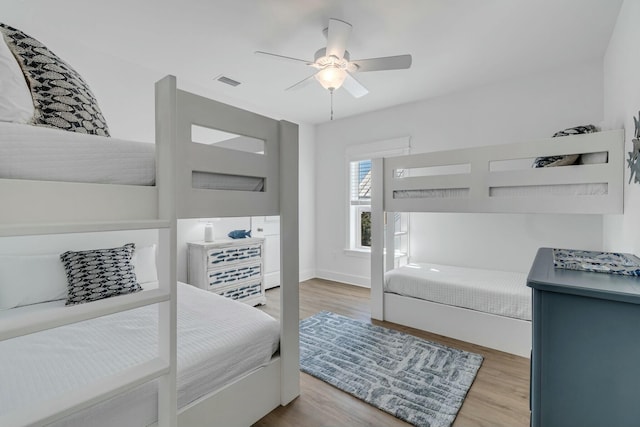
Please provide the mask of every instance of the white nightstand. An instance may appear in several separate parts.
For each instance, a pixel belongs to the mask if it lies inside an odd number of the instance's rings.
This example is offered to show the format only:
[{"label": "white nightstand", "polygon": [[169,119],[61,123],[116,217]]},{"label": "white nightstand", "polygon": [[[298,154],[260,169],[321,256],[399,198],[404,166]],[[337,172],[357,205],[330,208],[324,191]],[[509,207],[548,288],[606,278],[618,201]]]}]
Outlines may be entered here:
[{"label": "white nightstand", "polygon": [[232,240],[217,240],[213,242],[188,242],[188,282],[192,285],[254,306],[267,303],[264,291],[264,238],[245,238]]}]

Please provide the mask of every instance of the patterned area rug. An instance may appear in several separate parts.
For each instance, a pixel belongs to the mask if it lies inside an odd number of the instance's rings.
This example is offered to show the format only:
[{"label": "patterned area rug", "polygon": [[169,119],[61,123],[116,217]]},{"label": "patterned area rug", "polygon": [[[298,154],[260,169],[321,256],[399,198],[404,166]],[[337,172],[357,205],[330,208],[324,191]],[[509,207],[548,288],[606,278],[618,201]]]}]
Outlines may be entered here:
[{"label": "patterned area rug", "polygon": [[321,312],[300,322],[300,332],[301,370],[326,382],[376,407],[416,426],[444,427],[452,424],[458,412],[483,360],[482,356],[448,347],[400,332],[358,321],[329,312]]}]

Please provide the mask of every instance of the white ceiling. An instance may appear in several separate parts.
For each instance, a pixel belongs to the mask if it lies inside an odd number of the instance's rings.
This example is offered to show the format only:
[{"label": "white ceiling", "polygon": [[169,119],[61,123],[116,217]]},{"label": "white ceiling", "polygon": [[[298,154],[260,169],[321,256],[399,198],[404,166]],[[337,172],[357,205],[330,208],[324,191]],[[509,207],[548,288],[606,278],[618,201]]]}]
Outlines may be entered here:
[{"label": "white ceiling", "polygon": [[[287,87],[311,74],[313,70],[305,66],[253,55],[258,50],[311,60],[315,51],[326,44],[322,31],[331,17],[344,20],[354,25],[348,48],[353,59],[410,53],[414,57],[411,69],[356,74],[359,81],[370,90],[368,95],[356,100],[343,90],[336,91],[334,99],[335,118],[340,118],[569,65],[602,59],[623,0],[199,0],[113,0],[105,1],[69,0],[2,0],[1,13],[6,23],[28,22],[31,29],[41,26],[73,36],[96,49],[166,74],[170,73],[220,94],[222,98],[248,103],[276,117],[298,122],[319,123],[329,120],[330,95],[317,83],[295,91],[283,91]],[[234,88],[213,80],[220,73],[243,83]]]}]

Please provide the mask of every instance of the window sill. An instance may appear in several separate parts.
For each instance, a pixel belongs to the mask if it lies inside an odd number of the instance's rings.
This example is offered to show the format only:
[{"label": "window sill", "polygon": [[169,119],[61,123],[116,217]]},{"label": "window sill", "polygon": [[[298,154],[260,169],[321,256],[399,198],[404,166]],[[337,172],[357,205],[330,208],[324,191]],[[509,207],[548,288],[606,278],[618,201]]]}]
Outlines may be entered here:
[{"label": "window sill", "polygon": [[369,249],[344,249],[344,254],[348,256],[356,257],[361,258],[369,258],[371,254],[371,250]]}]

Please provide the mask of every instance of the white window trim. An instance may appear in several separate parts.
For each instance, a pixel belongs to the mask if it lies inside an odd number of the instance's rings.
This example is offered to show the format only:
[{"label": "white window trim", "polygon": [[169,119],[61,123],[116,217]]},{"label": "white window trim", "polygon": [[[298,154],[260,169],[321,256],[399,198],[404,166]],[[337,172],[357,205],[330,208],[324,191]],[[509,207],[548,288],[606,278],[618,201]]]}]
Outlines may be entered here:
[{"label": "white window trim", "polygon": [[[345,245],[344,254],[359,257],[368,257],[370,253],[370,248],[356,246],[357,239],[356,237],[360,231],[357,227],[360,223],[355,223],[355,219],[352,213],[350,187],[351,172],[350,167],[351,162],[384,157],[406,155],[410,153],[410,148],[411,136],[403,136],[403,137],[381,140],[366,143],[347,146],[345,150],[345,157],[346,185],[344,186],[346,205],[345,223],[346,227]],[[369,206],[369,210],[371,205],[360,205],[363,206]]]}]

